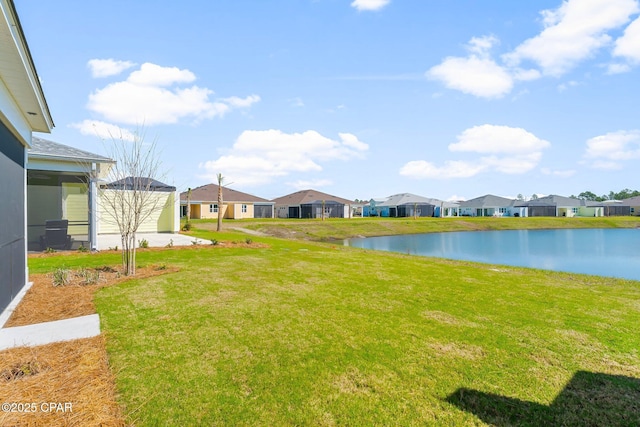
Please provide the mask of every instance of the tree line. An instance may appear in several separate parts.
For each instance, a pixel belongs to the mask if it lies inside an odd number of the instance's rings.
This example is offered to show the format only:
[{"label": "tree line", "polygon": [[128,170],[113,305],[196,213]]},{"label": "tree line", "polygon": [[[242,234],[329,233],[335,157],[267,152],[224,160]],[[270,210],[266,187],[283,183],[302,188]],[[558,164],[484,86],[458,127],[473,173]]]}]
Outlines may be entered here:
[{"label": "tree line", "polygon": [[584,191],[577,195],[578,196],[573,195],[569,196],[572,198],[581,199],[591,201],[600,201],[598,202],[609,200],[620,200],[627,199],[633,197],[640,196],[640,191],[636,190],[631,190],[627,188],[620,191],[619,192],[611,191],[607,194],[599,196],[594,193],[590,191]]}]

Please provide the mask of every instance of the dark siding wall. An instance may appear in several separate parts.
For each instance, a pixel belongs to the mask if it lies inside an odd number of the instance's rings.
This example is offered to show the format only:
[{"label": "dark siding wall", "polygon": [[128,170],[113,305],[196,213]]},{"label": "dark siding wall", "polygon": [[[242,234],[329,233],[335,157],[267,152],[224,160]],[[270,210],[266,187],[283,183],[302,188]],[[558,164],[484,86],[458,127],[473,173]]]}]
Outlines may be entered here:
[{"label": "dark siding wall", "polygon": [[272,206],[270,205],[254,205],[254,218],[272,218]]},{"label": "dark siding wall", "polygon": [[539,216],[556,217],[556,208],[552,206],[530,206],[528,209],[528,216],[531,217],[541,217]]},{"label": "dark siding wall", "polygon": [[1,313],[26,283],[25,266],[24,194],[24,147],[2,123],[0,123],[0,256],[0,311]]}]

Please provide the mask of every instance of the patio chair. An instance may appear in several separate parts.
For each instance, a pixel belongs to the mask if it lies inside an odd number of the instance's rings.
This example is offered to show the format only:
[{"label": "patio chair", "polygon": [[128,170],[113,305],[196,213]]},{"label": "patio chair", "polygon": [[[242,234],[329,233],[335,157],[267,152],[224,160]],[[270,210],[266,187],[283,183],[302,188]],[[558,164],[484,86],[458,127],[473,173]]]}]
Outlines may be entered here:
[{"label": "patio chair", "polygon": [[48,248],[57,249],[71,249],[71,236],[67,234],[68,230],[68,220],[64,219],[62,220],[45,220],[45,235],[40,236],[40,246],[43,251]]}]

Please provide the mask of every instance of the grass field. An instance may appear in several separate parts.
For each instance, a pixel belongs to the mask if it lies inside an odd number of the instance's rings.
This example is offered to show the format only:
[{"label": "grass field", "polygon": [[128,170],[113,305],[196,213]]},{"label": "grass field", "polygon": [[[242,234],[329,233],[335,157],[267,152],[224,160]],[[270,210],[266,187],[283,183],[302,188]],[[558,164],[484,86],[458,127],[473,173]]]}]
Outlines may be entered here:
[{"label": "grass field", "polygon": [[[179,272],[148,279],[136,279],[99,291],[96,301],[121,402],[128,420],[139,425],[512,425],[640,425],[640,282],[366,251],[323,243],[253,236],[253,240],[269,247],[203,247],[139,252],[139,263],[164,263],[182,268]],[[31,272],[45,272],[64,261],[67,267],[101,265],[118,262],[118,254],[81,255],[30,259]],[[307,234],[303,239],[343,238],[348,233],[341,221],[280,224],[286,229]],[[206,232],[207,223],[197,223],[193,234],[204,239],[245,241],[247,234]],[[231,225],[265,232],[275,221],[238,221]],[[359,236],[371,232],[370,220],[356,220]],[[471,227],[488,226],[493,219],[467,220]],[[420,231],[438,223],[418,220]],[[405,226],[398,220],[393,232]]]},{"label": "grass field", "polygon": [[[525,229],[582,228],[631,228],[640,227],[640,217],[601,217],[587,218],[540,217],[530,218],[459,217],[455,218],[366,218],[313,220],[252,219],[225,221],[223,226],[242,228],[273,236],[305,240],[324,241],[340,240],[352,237],[364,237],[418,233],[458,231]],[[194,223],[198,228],[206,230],[215,230],[217,220],[195,220]]]}]

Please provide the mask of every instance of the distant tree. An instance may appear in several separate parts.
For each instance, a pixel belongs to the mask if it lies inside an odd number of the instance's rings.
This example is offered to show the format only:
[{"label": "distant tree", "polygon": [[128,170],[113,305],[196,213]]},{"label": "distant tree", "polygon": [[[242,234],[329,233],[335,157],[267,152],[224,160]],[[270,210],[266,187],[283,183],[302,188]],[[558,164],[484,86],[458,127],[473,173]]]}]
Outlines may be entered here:
[{"label": "distant tree", "polygon": [[517,200],[521,201],[524,201],[524,196],[520,193],[516,196]]},{"label": "distant tree", "polygon": [[590,191],[585,191],[581,193],[578,196],[579,199],[590,201],[597,201],[595,200],[599,197],[597,195]]},{"label": "distant tree", "polygon": [[538,198],[537,194],[533,193],[535,194],[532,194],[531,199],[532,200],[537,200]]}]

